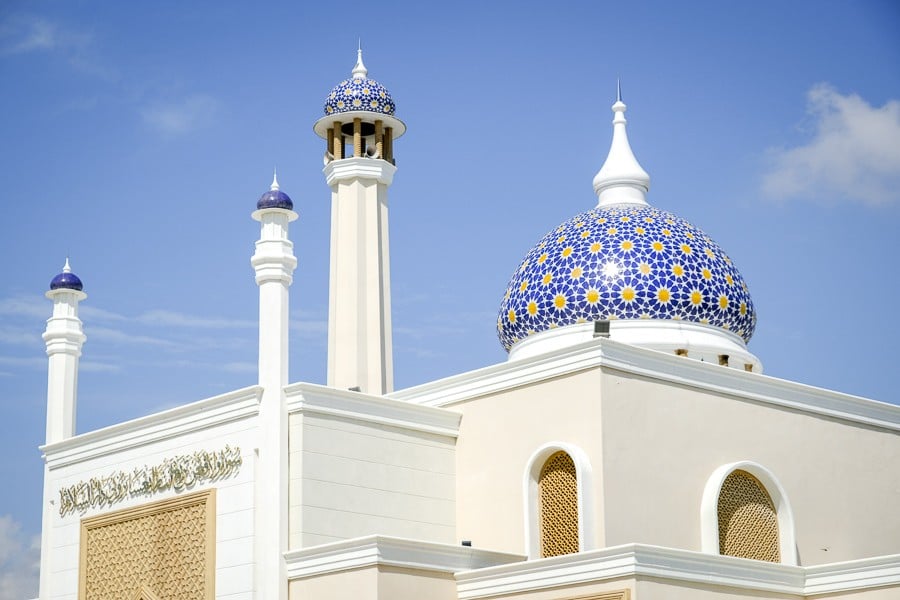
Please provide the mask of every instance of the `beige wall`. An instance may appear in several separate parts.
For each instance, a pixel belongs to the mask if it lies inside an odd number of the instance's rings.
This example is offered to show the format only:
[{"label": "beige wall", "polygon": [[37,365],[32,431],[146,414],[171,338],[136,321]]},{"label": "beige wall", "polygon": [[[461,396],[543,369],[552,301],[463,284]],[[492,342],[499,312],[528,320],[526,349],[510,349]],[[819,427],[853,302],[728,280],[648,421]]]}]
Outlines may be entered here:
[{"label": "beige wall", "polygon": [[476,547],[526,553],[523,480],[528,459],[541,445],[558,440],[581,448],[587,455],[593,471],[594,547],[641,543],[701,551],[700,505],[705,483],[716,468],[724,464],[745,460],[762,464],[780,481],[793,507],[800,565],[822,564],[900,552],[900,468],[900,435],[875,428],[670,383],[633,376],[607,368],[596,368],[454,404],[449,408],[464,413],[457,443],[457,539],[471,539]]},{"label": "beige wall", "polygon": [[792,600],[802,600],[804,596],[750,590],[714,585],[695,584],[670,580],[655,580],[651,578],[642,578],[637,581],[635,597],[631,600],[728,600],[751,599]]},{"label": "beige wall", "polygon": [[289,466],[290,488],[290,545],[292,549],[374,534],[378,534],[448,543],[455,541],[455,477],[454,438],[354,419],[322,415],[294,413],[290,417],[290,452]]},{"label": "beige wall", "polygon": [[636,542],[694,550],[700,550],[700,503],[705,483],[714,469],[725,463],[748,460],[764,465],[779,480],[791,503],[795,519],[800,564],[811,565],[900,552],[900,470],[900,436],[890,432],[787,409],[640,378],[610,371],[603,377],[602,398],[604,498],[607,545]]},{"label": "beige wall", "polygon": [[363,568],[333,573],[291,581],[289,587],[289,596],[290,600],[438,600],[456,600],[456,584],[452,574],[422,570],[381,566],[373,566]]},{"label": "beige wall", "polygon": [[[530,457],[540,446],[553,441],[562,441],[580,447],[590,458],[593,468],[594,486],[601,485],[600,391],[601,375],[597,368],[461,403],[451,407],[463,414],[457,446],[458,538],[472,540],[475,547],[514,553],[526,553],[523,483],[526,466]],[[602,547],[604,538],[602,520],[597,517],[594,538],[597,547]],[[600,507],[595,503],[593,510],[598,511]]]}]

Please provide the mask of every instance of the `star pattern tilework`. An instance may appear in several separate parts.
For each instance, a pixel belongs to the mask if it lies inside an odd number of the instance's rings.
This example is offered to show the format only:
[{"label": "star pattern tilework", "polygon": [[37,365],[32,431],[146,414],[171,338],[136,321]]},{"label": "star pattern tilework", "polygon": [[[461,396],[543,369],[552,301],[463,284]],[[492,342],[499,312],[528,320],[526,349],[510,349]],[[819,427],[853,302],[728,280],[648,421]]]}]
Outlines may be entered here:
[{"label": "star pattern tilework", "polygon": [[395,109],[394,101],[386,88],[375,80],[367,78],[351,78],[343,81],[334,87],[326,99],[324,107],[324,115],[353,111],[369,111],[393,116]]},{"label": "star pattern tilework", "polygon": [[607,319],[641,319],[682,320],[719,327],[733,332],[748,342],[756,325],[756,314],[747,286],[731,260],[709,236],[683,219],[650,206],[619,205],[593,209],[575,216],[550,232],[530,251],[512,277],[501,304],[497,324],[499,339],[507,351],[517,342],[535,333],[562,326]]}]

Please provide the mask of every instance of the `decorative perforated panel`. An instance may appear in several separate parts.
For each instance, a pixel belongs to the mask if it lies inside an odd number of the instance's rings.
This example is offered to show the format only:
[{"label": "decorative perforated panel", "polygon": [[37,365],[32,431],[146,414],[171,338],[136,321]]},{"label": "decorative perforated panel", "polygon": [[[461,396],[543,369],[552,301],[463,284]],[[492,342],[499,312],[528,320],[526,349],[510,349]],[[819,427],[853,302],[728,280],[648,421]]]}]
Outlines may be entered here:
[{"label": "decorative perforated panel", "polygon": [[776,510],[772,501],[764,486],[752,475],[744,471],[736,470],[729,475],[723,483],[718,500],[719,546],[721,554],[726,555],[780,563],[780,551],[778,525]]},{"label": "decorative perforated panel", "polygon": [[124,598],[157,598],[161,600],[212,600],[214,596],[215,498],[214,489],[82,520],[81,537],[80,600],[120,600]]},{"label": "decorative perforated panel", "polygon": [[572,459],[567,453],[561,451],[552,455],[543,466],[539,478],[539,490],[541,537],[541,557],[547,557],[575,553],[579,551],[577,485],[575,465]]}]

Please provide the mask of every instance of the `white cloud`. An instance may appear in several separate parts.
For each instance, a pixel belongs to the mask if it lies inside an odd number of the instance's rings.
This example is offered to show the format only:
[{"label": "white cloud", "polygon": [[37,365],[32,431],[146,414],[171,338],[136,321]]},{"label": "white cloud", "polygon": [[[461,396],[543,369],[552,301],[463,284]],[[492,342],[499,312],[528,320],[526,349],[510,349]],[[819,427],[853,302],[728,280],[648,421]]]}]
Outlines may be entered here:
[{"label": "white cloud", "polygon": [[208,125],[214,120],[219,108],[219,102],[211,96],[200,94],[194,94],[177,103],[159,104],[145,108],[141,113],[145,123],[164,135],[171,136],[177,136]]},{"label": "white cloud", "polygon": [[197,316],[165,310],[151,310],[140,315],[137,320],[143,323],[158,325],[164,325],[184,327],[216,329],[253,328],[257,326],[257,321]]},{"label": "white cloud", "polygon": [[38,51],[50,51],[65,45],[71,41],[69,36],[60,30],[58,25],[41,18],[19,16],[7,20],[0,29],[0,36],[3,40],[3,54],[20,54]]},{"label": "white cloud", "polygon": [[0,519],[0,598],[32,598],[37,596],[40,558],[40,536],[26,536],[21,530],[21,526],[11,515],[2,515]]},{"label": "white cloud", "polygon": [[33,317],[40,319],[47,319],[50,315],[50,304],[42,296],[34,295],[32,296],[20,296],[0,299],[0,314],[7,315]]},{"label": "white cloud", "polygon": [[883,205],[900,202],[900,100],[891,100],[877,109],[856,94],[843,95],[827,84],[818,84],[808,91],[808,112],[813,121],[814,135],[808,143],[792,148],[770,149],[772,163],[769,172],[764,175],[762,189],[765,194],[776,199],[807,199],[831,202],[857,202],[868,205]]}]

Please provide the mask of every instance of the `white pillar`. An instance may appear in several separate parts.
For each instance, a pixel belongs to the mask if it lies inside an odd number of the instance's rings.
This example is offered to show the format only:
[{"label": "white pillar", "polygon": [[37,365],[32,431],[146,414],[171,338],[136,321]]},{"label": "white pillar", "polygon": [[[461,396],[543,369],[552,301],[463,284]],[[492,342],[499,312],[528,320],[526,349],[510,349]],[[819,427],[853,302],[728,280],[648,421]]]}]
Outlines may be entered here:
[{"label": "white pillar", "polygon": [[[46,443],[51,444],[74,436],[75,432],[77,397],[78,365],[83,345],[86,339],[78,312],[78,303],[88,296],[81,291],[81,282],[71,271],[67,259],[62,273],[53,279],[50,290],[45,296],[53,302],[53,311],[43,335],[48,356],[48,383],[47,400]],[[49,559],[53,543],[52,536],[54,519],[58,518],[58,505],[51,504],[54,492],[48,488],[49,470],[45,463],[42,520],[41,564],[39,586],[39,599],[49,598],[51,594],[52,570]]]},{"label": "white pillar", "polygon": [[261,223],[261,234],[251,261],[259,288],[259,384],[263,389],[260,403],[258,453],[256,480],[256,521],[255,544],[256,574],[256,599],[287,600],[287,581],[283,555],[288,549],[288,429],[284,392],[288,379],[289,289],[297,262],[293,252],[293,244],[288,238],[289,223],[297,218],[297,213],[285,208],[263,208],[253,213],[253,218]]},{"label": "white pillar", "polygon": [[46,443],[48,444],[72,437],[75,431],[77,396],[78,366],[82,348],[86,338],[83,332],[82,323],[78,316],[78,302],[88,297],[81,290],[67,288],[58,288],[47,292],[45,296],[53,301],[53,312],[43,336],[49,361],[48,376]]},{"label": "white pillar", "polygon": [[332,191],[332,206],[327,385],[344,389],[358,387],[365,393],[382,394],[392,391],[393,383],[388,224],[388,190],[397,167],[385,160],[362,157],[331,161],[324,169],[326,180]]}]

